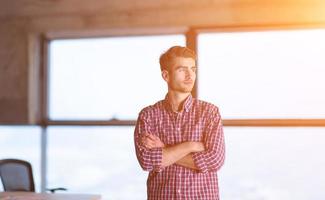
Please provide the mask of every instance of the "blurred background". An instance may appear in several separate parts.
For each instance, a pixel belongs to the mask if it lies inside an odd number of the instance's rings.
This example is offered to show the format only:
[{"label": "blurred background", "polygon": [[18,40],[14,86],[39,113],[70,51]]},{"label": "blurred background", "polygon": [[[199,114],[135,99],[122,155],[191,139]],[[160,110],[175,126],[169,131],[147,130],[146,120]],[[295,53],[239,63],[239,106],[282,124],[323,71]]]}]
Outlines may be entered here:
[{"label": "blurred background", "polygon": [[88,193],[101,194],[104,199],[146,199],[146,182],[147,172],[142,171],[136,160],[133,141],[133,132],[138,113],[144,107],[164,98],[168,88],[160,75],[159,56],[172,45],[187,46],[198,53],[198,76],[193,95],[200,99],[211,102],[219,107],[223,118],[226,147],[226,161],[219,173],[220,197],[224,200],[325,200],[325,158],[321,156],[325,149],[325,83],[324,77],[325,72],[325,2],[320,0],[179,0],[171,1],[155,0],[98,0],[90,1],[68,0],[1,0],[0,5],[0,159],[11,158],[23,159],[32,163],[37,192],[44,192],[45,188],[64,187],[69,190],[63,193]]}]

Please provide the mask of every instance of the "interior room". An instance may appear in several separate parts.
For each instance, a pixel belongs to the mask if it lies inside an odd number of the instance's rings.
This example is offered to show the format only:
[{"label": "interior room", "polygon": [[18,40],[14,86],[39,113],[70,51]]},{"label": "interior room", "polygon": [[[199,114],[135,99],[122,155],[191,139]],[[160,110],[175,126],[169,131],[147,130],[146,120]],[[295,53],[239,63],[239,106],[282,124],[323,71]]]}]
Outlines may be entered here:
[{"label": "interior room", "polygon": [[[69,200],[69,195],[82,195],[72,197],[81,200],[140,200],[147,199],[147,172],[142,169],[137,159],[134,138],[135,129],[140,111],[145,107],[164,99],[169,89],[163,79],[159,63],[160,56],[171,46],[185,46],[196,52],[196,81],[191,95],[195,98],[210,102],[218,107],[221,115],[225,144],[225,162],[217,173],[220,200],[316,200],[325,199],[324,151],[325,137],[325,59],[325,2],[321,0],[179,0],[170,1],[156,0],[99,0],[89,1],[67,0],[0,0],[0,160],[16,159],[27,161],[32,166],[33,194],[57,195],[57,200]],[[0,199],[16,195],[0,183]],[[39,197],[21,197],[19,198],[31,200]]]}]

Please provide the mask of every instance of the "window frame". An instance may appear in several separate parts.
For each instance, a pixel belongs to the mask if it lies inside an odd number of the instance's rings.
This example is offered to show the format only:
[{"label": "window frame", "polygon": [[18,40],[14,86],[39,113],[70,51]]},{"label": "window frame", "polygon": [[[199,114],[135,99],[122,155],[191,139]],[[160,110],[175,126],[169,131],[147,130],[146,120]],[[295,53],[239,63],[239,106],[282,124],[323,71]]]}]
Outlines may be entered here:
[{"label": "window frame", "polygon": [[[199,34],[204,33],[219,33],[250,32],[255,32],[259,31],[261,32],[272,31],[295,30],[306,30],[321,29],[325,29],[325,23],[310,23],[308,24],[280,24],[254,25],[238,26],[234,25],[226,26],[218,26],[196,27],[191,29],[190,33],[195,34],[195,39],[192,40],[195,44],[193,49],[199,54],[197,46],[198,41],[197,38]],[[252,119],[238,119],[235,118],[231,119],[226,119],[222,120],[224,126],[241,127],[239,126],[246,127],[325,127],[325,118],[315,118],[311,119],[309,118],[293,119],[289,118],[281,119],[277,118],[259,119],[258,118]],[[198,74],[199,72],[199,65],[198,67]],[[195,81],[199,83],[199,80]],[[196,91],[198,90],[196,85]]]},{"label": "window frame", "polygon": [[[40,76],[40,102],[39,121],[37,124],[42,128],[41,139],[41,191],[44,192],[47,184],[46,179],[47,157],[46,153],[47,147],[47,127],[50,126],[133,126],[136,124],[136,120],[119,120],[115,119],[107,120],[50,120],[48,110],[48,95],[49,97],[48,81],[49,41],[57,39],[72,39],[91,38],[108,37],[151,36],[160,35],[183,34],[186,39],[186,46],[197,52],[198,48],[198,42],[197,38],[200,33],[213,33],[238,32],[261,31],[288,30],[304,30],[320,28],[325,29],[325,23],[314,23],[312,24],[302,24],[262,25],[254,24],[256,25],[238,26],[239,25],[221,26],[193,27],[172,27],[150,28],[137,28],[133,29],[127,28],[121,28],[96,31],[73,31],[47,32],[41,36],[41,42],[40,59],[41,63]],[[271,119],[229,119],[223,120],[223,125],[233,127],[325,127],[325,118],[317,119],[279,119],[273,118]],[[199,80],[197,79],[192,94],[195,98],[197,95]]]},{"label": "window frame", "polygon": [[[177,28],[169,27],[170,28],[146,29],[114,29],[102,31],[98,31],[68,32],[51,32],[44,35],[42,39],[42,57],[41,90],[41,125],[46,127],[47,126],[53,126],[57,125],[62,126],[66,125],[69,126],[73,125],[80,126],[133,126],[136,124],[136,120],[121,120],[117,119],[103,120],[57,120],[49,118],[49,73],[48,69],[49,65],[49,44],[52,40],[59,39],[73,39],[92,38],[115,37],[123,37],[150,36],[156,36],[173,35],[177,34],[185,36],[186,45],[195,49],[192,45],[196,43],[192,40],[197,38],[193,38],[188,35],[192,35],[190,29],[185,27],[181,27]],[[196,96],[196,85],[192,92],[193,96]],[[191,41],[188,41],[190,37]]]}]

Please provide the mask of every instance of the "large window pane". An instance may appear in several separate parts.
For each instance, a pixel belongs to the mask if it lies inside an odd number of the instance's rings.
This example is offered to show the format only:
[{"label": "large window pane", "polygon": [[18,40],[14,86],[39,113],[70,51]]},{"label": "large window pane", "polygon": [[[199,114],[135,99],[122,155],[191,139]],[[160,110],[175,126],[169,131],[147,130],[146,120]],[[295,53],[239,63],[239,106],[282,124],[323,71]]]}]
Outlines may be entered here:
[{"label": "large window pane", "polygon": [[173,45],[185,45],[185,37],[182,35],[167,35],[165,36],[127,37],[120,37],[89,39],[52,40],[50,43],[49,50],[50,54],[49,86],[49,114],[51,119],[103,120],[107,120],[112,118],[127,119],[136,119],[137,115],[141,108],[163,98],[167,91],[167,87],[161,76],[159,64],[159,57],[162,52]]},{"label": "large window pane", "polygon": [[252,32],[228,33],[212,33],[200,34],[198,39],[199,59],[199,96],[220,106],[224,118],[325,118],[325,92],[325,79],[323,78],[325,73],[325,61],[324,57],[325,47],[325,29],[320,30],[280,31]]},{"label": "large window pane", "polygon": [[325,199],[325,195],[324,191],[325,185],[325,174],[324,170],[325,162],[325,158],[322,152],[325,151],[324,143],[325,139],[325,128],[231,128],[225,127],[226,153],[226,159],[225,164],[219,173],[221,195],[221,199],[226,200],[285,200],[292,199],[296,200],[319,199]]},{"label": "large window pane", "polygon": [[[0,126],[0,159],[5,159],[9,158],[20,159],[25,160],[31,163],[33,170],[34,179],[35,185],[35,189],[40,192],[40,155],[41,151],[40,149],[41,145],[40,138],[41,130],[39,127],[31,126]],[[0,183],[0,191],[3,189]]]},{"label": "large window pane", "polygon": [[52,187],[58,186],[67,188],[70,193],[94,193],[101,194],[104,200],[113,199],[137,199],[141,200],[146,199],[146,179],[147,173],[143,172],[136,159],[133,138],[133,133],[134,127],[49,127],[48,132],[48,185]]}]

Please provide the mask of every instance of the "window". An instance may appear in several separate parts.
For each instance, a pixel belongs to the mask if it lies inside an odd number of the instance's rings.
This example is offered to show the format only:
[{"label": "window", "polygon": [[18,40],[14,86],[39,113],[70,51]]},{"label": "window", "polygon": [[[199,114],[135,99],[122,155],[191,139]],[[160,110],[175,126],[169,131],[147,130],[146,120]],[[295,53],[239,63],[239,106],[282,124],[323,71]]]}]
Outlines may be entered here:
[{"label": "window", "polygon": [[164,98],[167,87],[160,75],[159,57],[163,50],[168,48],[173,45],[185,45],[185,37],[182,35],[167,35],[165,36],[121,37],[87,39],[51,40],[49,48],[50,53],[49,74],[49,117],[53,120],[108,120],[115,118],[122,120],[135,120],[140,110],[144,107]]},{"label": "window", "polygon": [[84,193],[85,190],[89,193],[97,193],[102,195],[103,199],[137,199],[141,200],[146,198],[146,181],[147,173],[143,171],[137,161],[134,147],[133,136],[134,127],[101,127],[91,126],[83,127],[71,126],[65,127],[57,126],[48,128],[48,182],[51,187],[66,187],[71,193]]},{"label": "window", "polygon": [[243,200],[273,199],[282,200],[293,199],[297,200],[316,199],[324,199],[325,175],[323,168],[325,165],[325,159],[322,153],[325,149],[324,145],[325,135],[325,128],[293,128],[289,127],[285,128],[245,127],[225,127],[226,152],[227,154],[225,164],[219,173],[219,179],[221,199],[228,200],[240,199]]},{"label": "window", "polygon": [[212,102],[221,107],[222,114],[225,119],[238,118],[325,118],[325,96],[323,92],[325,89],[325,82],[323,78],[325,71],[325,61],[323,57],[325,50],[325,30],[302,30],[300,31],[276,31],[254,32],[214,33],[204,33],[199,35],[198,40],[199,64],[199,85],[198,89],[199,97]]},{"label": "window", "polygon": [[[265,31],[261,32],[201,33],[198,37],[199,75],[198,94],[199,98],[209,101],[219,106],[223,119],[231,121],[233,119],[247,119],[243,123],[260,119],[291,119],[304,119],[325,118],[325,96],[322,92],[325,88],[325,83],[323,78],[325,62],[322,55],[325,50],[325,30],[318,30]],[[320,153],[324,151],[322,142],[325,138],[325,129],[317,127],[272,127],[225,127],[226,153],[226,159],[225,164],[219,173],[221,199],[227,200],[240,199],[246,200],[269,199],[294,199],[299,200],[324,198],[323,190],[325,181],[325,176],[321,169],[325,162]]]},{"label": "window", "polygon": [[[173,45],[185,45],[185,37],[181,35],[165,35],[167,36],[119,37],[90,39],[52,40],[49,47],[49,117],[55,125],[56,120],[67,121],[68,126],[48,126],[48,185],[52,187],[60,186],[68,188],[70,192],[78,193],[85,191],[102,194],[104,199],[146,199],[145,181],[147,173],[142,171],[136,160],[133,143],[133,126],[69,126],[69,120],[108,120],[112,119],[135,120],[140,109],[163,98],[167,90],[164,82],[161,78],[158,59],[163,50]],[[232,33],[200,33],[197,41],[199,62],[198,77],[198,98],[214,103],[220,107],[223,119],[303,118],[305,119],[324,118],[325,108],[323,104],[325,97],[321,92],[325,89],[322,53],[325,52],[324,30],[301,30],[293,31],[238,32]],[[325,178],[321,168],[325,163],[321,157],[324,128],[238,127],[225,127],[226,151],[226,163],[219,173],[221,199],[227,200],[240,199],[246,200],[263,199],[323,199],[324,195],[320,192],[325,186]]]}]

